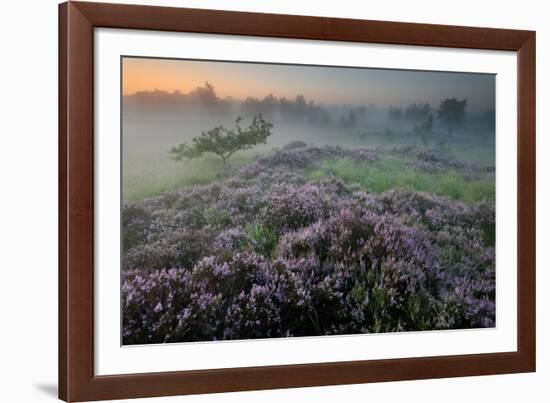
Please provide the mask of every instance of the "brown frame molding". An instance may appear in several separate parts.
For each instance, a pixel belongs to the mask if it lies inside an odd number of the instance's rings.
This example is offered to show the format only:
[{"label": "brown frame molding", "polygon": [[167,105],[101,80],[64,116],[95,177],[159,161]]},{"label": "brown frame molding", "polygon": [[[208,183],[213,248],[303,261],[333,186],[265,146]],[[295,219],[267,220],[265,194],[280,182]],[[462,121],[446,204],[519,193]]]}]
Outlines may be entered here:
[{"label": "brown frame molding", "polygon": [[[78,2],[59,4],[59,398],[71,402],[82,401],[300,387],[509,373],[534,372],[536,363],[535,312],[535,32],[527,31],[313,17],[176,8]],[[93,304],[94,196],[93,101],[93,32],[95,27],[102,27],[308,39],[516,51],[518,55],[518,301],[518,352],[293,365],[104,376],[94,376]]]}]

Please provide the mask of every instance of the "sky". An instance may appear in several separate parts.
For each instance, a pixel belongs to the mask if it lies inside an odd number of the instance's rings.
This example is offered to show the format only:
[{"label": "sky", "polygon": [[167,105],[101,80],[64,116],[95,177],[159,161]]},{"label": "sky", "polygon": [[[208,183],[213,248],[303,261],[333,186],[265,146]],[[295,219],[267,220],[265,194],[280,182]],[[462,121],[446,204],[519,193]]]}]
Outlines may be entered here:
[{"label": "sky", "polygon": [[469,108],[482,110],[495,107],[495,75],[485,74],[341,67],[306,66],[256,63],[182,60],[124,57],[123,62],[123,95],[130,95],[140,91],[162,90],[170,92],[179,91],[186,94],[207,81],[214,86],[217,94],[220,98],[231,97],[242,100],[249,96],[260,98],[272,94],[276,97],[285,97],[292,99],[298,94],[303,94],[307,100],[312,99],[317,103],[392,106],[405,106],[413,102],[427,102],[435,106],[442,100],[449,97],[468,100]]}]

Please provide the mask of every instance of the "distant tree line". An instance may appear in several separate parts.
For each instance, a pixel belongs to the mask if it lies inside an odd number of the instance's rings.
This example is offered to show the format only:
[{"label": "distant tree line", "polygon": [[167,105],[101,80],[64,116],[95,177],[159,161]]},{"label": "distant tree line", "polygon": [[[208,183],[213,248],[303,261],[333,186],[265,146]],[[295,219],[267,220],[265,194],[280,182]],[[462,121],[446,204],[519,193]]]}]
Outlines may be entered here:
[{"label": "distant tree line", "polygon": [[366,106],[363,105],[358,107],[349,107],[349,112],[345,115],[340,117],[339,124],[340,128],[345,129],[355,129],[358,125],[359,120],[365,120],[367,116],[368,111]]},{"label": "distant tree line", "polygon": [[208,110],[213,113],[220,114],[231,114],[231,99],[223,99],[217,96],[214,86],[206,81],[203,86],[199,86],[187,94],[183,93],[178,90],[171,92],[163,91],[156,89],[152,91],[139,91],[132,95],[125,97],[125,102],[135,105],[156,106],[160,107],[185,105],[190,106],[199,106]]},{"label": "distant tree line", "polygon": [[388,119],[394,121],[405,120],[418,122],[427,119],[432,112],[432,109],[429,103],[412,103],[403,110],[403,108],[390,106],[388,112]]},{"label": "distant tree line", "polygon": [[317,104],[312,100],[307,100],[302,94],[298,94],[294,99],[289,99],[285,97],[278,98],[270,94],[262,99],[254,97],[248,97],[241,103],[241,109],[244,116],[252,117],[259,113],[268,118],[272,119],[277,115],[281,117],[285,121],[297,123],[305,123],[325,127],[337,126],[343,129],[354,129],[358,124],[361,119],[365,119],[367,115],[367,107],[363,105],[355,107],[353,106],[345,106],[338,109],[343,109],[339,119],[337,119],[338,114],[333,111],[332,115],[322,104]]},{"label": "distant tree line", "polygon": [[307,101],[303,94],[299,94],[293,99],[289,99],[285,97],[278,98],[270,94],[262,99],[254,97],[248,97],[242,102],[241,107],[242,113],[248,117],[252,117],[259,113],[268,118],[273,118],[277,113],[282,119],[293,122],[306,123],[323,126],[329,126],[333,123],[331,116],[327,110],[312,100]]},{"label": "distant tree line", "polygon": [[[179,91],[169,92],[157,90],[140,92],[125,98],[125,102],[137,104],[158,105],[163,107],[167,105],[189,105],[204,108],[210,113],[228,115],[237,112],[248,118],[253,118],[259,114],[270,120],[278,117],[289,122],[305,123],[323,127],[337,127],[344,130],[354,130],[367,119],[368,110],[367,106],[333,106],[329,108],[312,100],[307,100],[304,95],[298,94],[295,98],[275,97],[272,93],[263,98],[249,97],[242,101],[231,98],[220,98],[217,94],[214,86],[206,81],[203,85],[198,87],[186,94]],[[460,100],[454,97],[443,99],[435,110],[429,103],[415,102],[405,107],[389,106],[387,116],[388,120],[396,122],[401,121],[414,123],[414,132],[425,135],[432,133],[435,123],[441,128],[445,128],[449,134],[464,125],[466,118],[467,99]],[[491,108],[484,112],[475,114],[469,121],[477,126],[490,131],[495,129],[495,111]]]},{"label": "distant tree line", "polygon": [[491,133],[495,128],[495,110],[491,108],[468,117],[466,111],[468,103],[467,99],[460,100],[454,97],[442,99],[437,108],[433,109],[428,103],[412,103],[405,108],[389,106],[387,116],[389,121],[405,121],[414,123],[414,133],[420,136],[425,145],[434,136],[434,127],[437,122],[439,128],[444,130],[438,136],[438,143],[444,142],[452,135],[454,131],[463,127],[468,119],[470,126],[482,129],[486,133]]},{"label": "distant tree line", "polygon": [[[441,101],[437,109],[433,110],[429,103],[412,103],[406,107],[404,111],[401,107],[390,106],[388,110],[388,119],[393,121],[404,120],[415,122],[415,132],[426,131],[431,131],[433,127],[434,117],[438,120],[440,125],[448,128],[450,133],[455,129],[463,126],[466,120],[466,115],[467,99],[460,100],[454,98],[447,98]],[[488,111],[486,117],[488,120],[491,113],[494,117],[494,111]]]},{"label": "distant tree line", "polygon": [[260,114],[271,121],[275,116],[279,116],[284,120],[297,123],[306,123],[323,127],[337,126],[344,129],[352,129],[356,127],[360,119],[365,119],[367,114],[367,106],[350,106],[344,107],[338,120],[338,114],[329,112],[326,107],[311,100],[307,100],[303,94],[299,94],[294,98],[276,97],[272,94],[259,98],[250,96],[241,101],[230,98],[220,98],[217,94],[213,85],[206,81],[203,85],[198,87],[186,94],[179,91],[169,92],[156,90],[152,91],[142,91],[127,97],[130,103],[138,104],[142,103],[150,105],[165,105],[170,104],[199,106],[208,110],[209,112],[228,115],[235,112],[232,106],[239,108],[243,116],[250,118]]}]

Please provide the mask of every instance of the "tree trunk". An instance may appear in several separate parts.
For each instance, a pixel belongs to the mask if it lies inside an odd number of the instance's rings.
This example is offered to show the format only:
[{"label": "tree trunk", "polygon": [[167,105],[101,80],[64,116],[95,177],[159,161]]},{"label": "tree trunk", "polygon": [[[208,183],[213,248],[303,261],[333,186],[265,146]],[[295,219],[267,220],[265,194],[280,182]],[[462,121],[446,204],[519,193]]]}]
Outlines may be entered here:
[{"label": "tree trunk", "polygon": [[221,156],[223,164],[222,169],[222,176],[227,176],[229,172],[229,165],[227,162],[227,157],[223,156]]}]

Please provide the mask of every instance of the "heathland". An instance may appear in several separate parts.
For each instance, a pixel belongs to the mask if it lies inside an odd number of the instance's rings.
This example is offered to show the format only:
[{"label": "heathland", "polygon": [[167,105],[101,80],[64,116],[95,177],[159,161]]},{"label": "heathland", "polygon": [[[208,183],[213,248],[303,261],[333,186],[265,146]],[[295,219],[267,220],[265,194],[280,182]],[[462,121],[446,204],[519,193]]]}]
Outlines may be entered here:
[{"label": "heathland", "polygon": [[[130,344],[449,329],[492,327],[495,323],[495,186],[494,123],[486,111],[472,112],[458,125],[450,125],[428,106],[415,104],[405,108],[322,106],[298,98],[285,104],[278,100],[217,103],[192,109],[185,101],[170,103],[157,94],[156,106],[145,108],[142,99],[126,99],[123,126],[123,204],[122,212],[123,276],[123,343]],[[212,152],[190,160],[172,161],[168,152],[176,144],[189,143],[203,131],[222,126],[229,129],[240,114],[246,125],[258,112],[273,125],[265,144],[232,153],[225,164]]]}]

